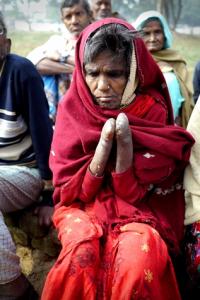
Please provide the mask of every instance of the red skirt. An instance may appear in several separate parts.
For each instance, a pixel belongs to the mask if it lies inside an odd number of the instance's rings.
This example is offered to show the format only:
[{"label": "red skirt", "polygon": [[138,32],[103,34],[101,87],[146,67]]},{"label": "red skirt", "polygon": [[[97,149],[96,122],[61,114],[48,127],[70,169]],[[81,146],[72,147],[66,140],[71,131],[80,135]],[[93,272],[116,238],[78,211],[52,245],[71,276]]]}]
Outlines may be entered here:
[{"label": "red skirt", "polygon": [[144,299],[153,300],[181,300],[172,263],[168,253],[167,247],[157,231],[150,226],[145,224],[132,222],[122,226],[118,225],[104,237],[102,228],[95,218],[76,207],[62,207],[57,209],[54,215],[54,223],[58,231],[62,246],[62,250],[57,261],[49,273],[46,280],[42,295],[42,300],[71,300],[80,299],[87,300],[121,300],[136,299],[140,300]]}]

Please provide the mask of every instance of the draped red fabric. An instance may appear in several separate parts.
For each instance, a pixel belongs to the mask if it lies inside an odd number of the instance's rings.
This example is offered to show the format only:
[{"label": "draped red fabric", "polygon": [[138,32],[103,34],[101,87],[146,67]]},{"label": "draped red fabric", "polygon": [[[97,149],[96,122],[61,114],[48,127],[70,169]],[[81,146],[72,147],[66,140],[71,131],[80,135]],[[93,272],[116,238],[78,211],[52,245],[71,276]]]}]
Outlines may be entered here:
[{"label": "draped red fabric", "polygon": [[135,101],[131,104],[127,106],[127,107],[123,109],[123,112],[125,113],[127,112],[136,117],[141,118],[145,117],[145,116],[152,106],[154,105],[155,101],[153,98],[147,95],[141,95],[137,96],[137,101]]}]

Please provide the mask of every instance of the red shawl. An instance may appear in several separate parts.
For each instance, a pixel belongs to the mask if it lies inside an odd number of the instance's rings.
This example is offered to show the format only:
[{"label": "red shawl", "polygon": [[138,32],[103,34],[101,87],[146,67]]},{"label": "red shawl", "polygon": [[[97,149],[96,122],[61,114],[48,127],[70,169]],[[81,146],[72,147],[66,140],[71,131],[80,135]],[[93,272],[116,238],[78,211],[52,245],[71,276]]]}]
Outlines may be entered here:
[{"label": "red shawl", "polygon": [[[184,205],[183,197],[178,197],[175,186],[182,175],[183,169],[188,161],[193,140],[191,136],[184,129],[173,126],[173,114],[168,92],[164,78],[159,68],[147,50],[141,38],[135,38],[134,42],[137,64],[137,75],[139,79],[139,83],[134,104],[124,110],[129,120],[133,136],[134,155],[133,170],[140,185],[155,186],[139,204],[132,205],[124,199],[116,196],[113,192],[112,184],[107,183],[106,189],[102,186],[101,190],[94,200],[94,212],[101,222],[115,223],[132,221],[147,222],[156,227],[167,242],[173,241],[172,247],[176,247],[181,236],[183,227]],[[71,86],[59,106],[54,134],[50,159],[50,166],[53,172],[53,180],[55,188],[54,199],[57,206],[70,205],[78,201],[83,181],[98,142],[103,125],[108,118],[117,116],[121,110],[107,110],[93,104],[92,97],[85,82],[82,63],[85,44],[90,34],[102,25],[110,23],[120,23],[133,31],[133,26],[122,20],[109,18],[90,24],[80,35],[76,48],[76,65]],[[166,112],[166,126],[163,121],[156,122],[152,112],[152,122],[150,117],[151,106],[159,104]],[[143,100],[150,104],[145,108],[141,100],[144,94]],[[147,159],[148,154],[153,155],[155,159]],[[169,198],[167,190],[174,191]],[[86,209],[87,203],[81,206]],[[157,193],[154,193],[155,187],[157,187]],[[112,210],[114,205],[116,209]]]}]

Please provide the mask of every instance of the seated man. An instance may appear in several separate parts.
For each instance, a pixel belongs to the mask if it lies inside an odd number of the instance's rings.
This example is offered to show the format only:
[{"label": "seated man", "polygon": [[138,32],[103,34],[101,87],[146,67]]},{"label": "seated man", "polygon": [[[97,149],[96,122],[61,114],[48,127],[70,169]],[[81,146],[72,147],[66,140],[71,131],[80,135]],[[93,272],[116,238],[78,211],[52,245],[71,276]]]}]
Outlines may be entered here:
[{"label": "seated man", "polygon": [[[9,231],[4,221],[3,213],[11,212],[22,209],[38,201],[40,193],[44,190],[52,187],[51,182],[52,175],[48,165],[48,160],[52,135],[52,126],[48,114],[48,103],[44,92],[43,83],[40,76],[31,62],[25,58],[10,53],[11,40],[7,36],[7,30],[1,15],[0,17],[0,119],[0,299],[17,299],[25,293],[29,285],[26,279],[21,273],[18,256],[16,255],[15,246]],[[42,225],[50,225],[53,208],[49,206],[38,206],[36,210],[39,217],[39,223]]]},{"label": "seated man", "polygon": [[61,5],[61,18],[67,30],[62,36],[56,35],[52,36],[45,44],[33,50],[28,56],[28,57],[34,64],[43,78],[46,94],[49,104],[50,112],[49,112],[51,119],[55,120],[57,104],[66,91],[70,83],[71,77],[74,67],[74,52],[77,39],[80,33],[91,21],[91,12],[87,0],[64,0]]}]

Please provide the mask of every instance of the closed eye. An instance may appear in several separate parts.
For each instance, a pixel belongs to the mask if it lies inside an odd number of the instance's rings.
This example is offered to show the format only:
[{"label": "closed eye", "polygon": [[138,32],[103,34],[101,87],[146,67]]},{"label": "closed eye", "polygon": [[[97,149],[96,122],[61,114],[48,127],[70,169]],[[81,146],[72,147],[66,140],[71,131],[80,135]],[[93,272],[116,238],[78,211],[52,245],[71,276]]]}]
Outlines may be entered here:
[{"label": "closed eye", "polygon": [[116,71],[111,71],[107,72],[107,75],[110,77],[116,78],[120,77],[124,75],[124,71],[120,70],[121,71],[118,71],[114,70]]},{"label": "closed eye", "polygon": [[99,74],[99,72],[91,71],[86,71],[86,75],[93,77],[97,77]]}]

